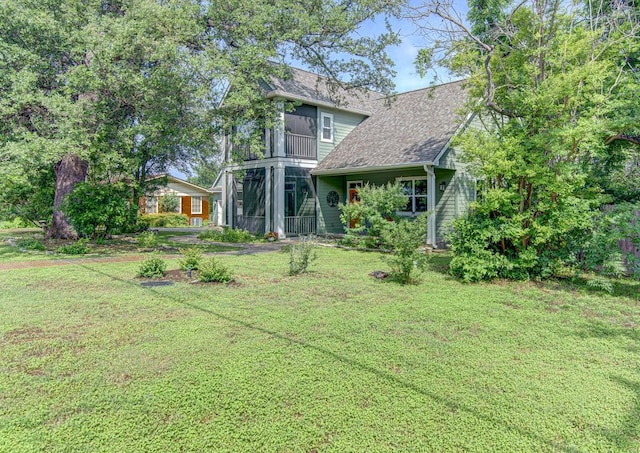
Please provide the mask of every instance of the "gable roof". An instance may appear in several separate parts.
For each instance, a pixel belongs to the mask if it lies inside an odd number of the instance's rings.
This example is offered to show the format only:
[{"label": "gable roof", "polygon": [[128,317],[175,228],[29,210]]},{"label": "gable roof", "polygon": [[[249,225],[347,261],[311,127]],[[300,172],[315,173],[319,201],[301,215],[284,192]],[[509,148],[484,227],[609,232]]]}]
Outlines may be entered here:
[{"label": "gable roof", "polygon": [[162,178],[166,178],[167,182],[179,183],[196,190],[206,193],[210,193],[213,192],[209,189],[207,189],[176,177],[168,174],[160,174],[147,178],[147,181],[150,181]]},{"label": "gable roof", "polygon": [[402,166],[414,166],[432,163],[438,159],[464,120],[459,113],[468,98],[468,93],[462,88],[463,81],[459,81],[400,94],[396,98],[390,105],[384,105],[347,135],[317,166],[313,174],[328,174],[346,171],[368,170]]},{"label": "gable roof", "polygon": [[384,98],[383,94],[370,90],[346,89],[336,85],[331,85],[327,78],[298,68],[290,67],[291,78],[285,80],[273,77],[268,84],[266,97],[282,97],[287,99],[303,101],[308,103],[350,111],[367,115],[371,114],[383,104],[379,101]]}]

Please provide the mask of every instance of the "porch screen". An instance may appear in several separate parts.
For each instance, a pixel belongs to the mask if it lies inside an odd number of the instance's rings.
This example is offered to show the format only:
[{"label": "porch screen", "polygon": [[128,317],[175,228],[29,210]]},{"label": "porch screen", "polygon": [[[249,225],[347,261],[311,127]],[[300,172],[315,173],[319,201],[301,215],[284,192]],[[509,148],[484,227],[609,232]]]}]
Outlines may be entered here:
[{"label": "porch screen", "polygon": [[308,169],[289,167],[285,167],[285,217],[315,217],[315,203],[316,195],[313,181]]},{"label": "porch screen", "polygon": [[299,106],[298,106],[291,112],[285,112],[285,130],[290,133],[310,137],[316,137],[317,131],[317,107],[304,104]]},{"label": "porch screen", "polygon": [[255,233],[263,231],[265,219],[265,168],[248,169],[243,179],[242,222],[241,227]]}]

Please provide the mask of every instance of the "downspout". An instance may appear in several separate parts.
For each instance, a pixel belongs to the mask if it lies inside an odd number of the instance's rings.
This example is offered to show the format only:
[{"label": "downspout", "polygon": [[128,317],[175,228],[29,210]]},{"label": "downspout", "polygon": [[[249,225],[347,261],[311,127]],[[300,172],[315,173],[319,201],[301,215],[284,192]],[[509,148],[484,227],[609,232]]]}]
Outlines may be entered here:
[{"label": "downspout", "polygon": [[428,211],[430,211],[428,219],[427,234],[427,244],[431,245],[433,248],[437,248],[436,241],[436,181],[434,167],[432,164],[427,164],[423,166],[427,174],[427,195]]}]

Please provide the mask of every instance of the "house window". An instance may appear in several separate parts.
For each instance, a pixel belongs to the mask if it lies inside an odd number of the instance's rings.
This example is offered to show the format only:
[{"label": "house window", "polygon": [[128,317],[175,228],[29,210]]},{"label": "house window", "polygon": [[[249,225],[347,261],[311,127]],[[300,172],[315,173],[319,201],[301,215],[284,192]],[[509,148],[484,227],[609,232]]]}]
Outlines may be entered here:
[{"label": "house window", "polygon": [[333,115],[328,113],[321,113],[321,141],[326,142],[333,142],[334,137],[333,134],[334,133],[333,128]]},{"label": "house window", "polygon": [[200,196],[192,196],[191,199],[191,213],[194,214],[202,214],[202,197]]},{"label": "house window", "polygon": [[403,209],[399,212],[406,214],[413,214],[427,211],[427,182],[426,177],[415,177],[411,178],[401,178],[397,179],[407,197],[407,203]]},{"label": "house window", "polygon": [[145,213],[150,214],[154,214],[158,213],[158,201],[157,197],[153,196],[148,196],[150,197],[146,197],[145,204]]}]

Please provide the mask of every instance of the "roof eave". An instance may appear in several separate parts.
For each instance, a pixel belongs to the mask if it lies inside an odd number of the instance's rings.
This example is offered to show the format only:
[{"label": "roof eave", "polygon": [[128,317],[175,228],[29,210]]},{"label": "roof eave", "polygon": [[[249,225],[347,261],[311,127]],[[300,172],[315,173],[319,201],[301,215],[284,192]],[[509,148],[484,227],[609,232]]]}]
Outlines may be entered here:
[{"label": "roof eave", "polygon": [[335,104],[311,98],[300,96],[296,96],[286,92],[279,90],[275,90],[267,93],[266,98],[270,99],[275,98],[282,98],[295,101],[299,101],[323,107],[331,108],[342,111],[360,114],[366,116],[371,116],[373,112],[365,110],[354,108],[350,108],[339,106]]},{"label": "roof eave", "polygon": [[331,169],[315,169],[310,172],[314,175],[323,176],[347,175],[351,174],[375,172],[393,170],[398,170],[410,168],[415,168],[427,166],[435,166],[434,161],[430,160],[431,161],[422,161],[391,165],[367,167],[354,167]]}]

